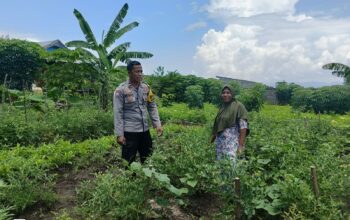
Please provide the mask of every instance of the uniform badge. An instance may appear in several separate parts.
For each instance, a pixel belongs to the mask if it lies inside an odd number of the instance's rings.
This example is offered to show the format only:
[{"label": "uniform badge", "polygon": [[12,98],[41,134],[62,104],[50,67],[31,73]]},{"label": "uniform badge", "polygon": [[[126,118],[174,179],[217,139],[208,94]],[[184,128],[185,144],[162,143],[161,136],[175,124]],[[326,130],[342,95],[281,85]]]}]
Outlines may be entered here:
[{"label": "uniform badge", "polygon": [[148,94],[147,98],[147,102],[153,102],[154,100],[154,95],[151,89],[150,88]]}]

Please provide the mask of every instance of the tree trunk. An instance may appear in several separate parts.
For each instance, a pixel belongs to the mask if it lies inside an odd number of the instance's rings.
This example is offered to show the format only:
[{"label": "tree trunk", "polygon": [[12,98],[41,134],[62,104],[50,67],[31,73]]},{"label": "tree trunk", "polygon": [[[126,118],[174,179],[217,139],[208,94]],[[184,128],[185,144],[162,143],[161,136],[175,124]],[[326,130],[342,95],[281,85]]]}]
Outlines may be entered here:
[{"label": "tree trunk", "polygon": [[108,110],[108,81],[105,79],[103,79],[101,88],[100,105],[103,110],[106,111]]}]

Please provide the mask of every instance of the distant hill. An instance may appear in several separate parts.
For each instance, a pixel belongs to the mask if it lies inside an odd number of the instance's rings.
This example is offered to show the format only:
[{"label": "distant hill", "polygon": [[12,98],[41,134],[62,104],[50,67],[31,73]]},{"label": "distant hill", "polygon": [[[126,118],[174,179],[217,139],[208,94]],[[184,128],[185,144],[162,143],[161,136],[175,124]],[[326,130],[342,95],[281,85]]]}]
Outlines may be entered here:
[{"label": "distant hill", "polygon": [[[220,80],[221,80],[226,83],[229,83],[230,81],[234,81],[238,82],[241,87],[244,88],[249,88],[254,87],[257,83],[257,82],[245,80],[237,79],[235,79],[227,77],[215,76]],[[266,103],[267,102],[271,104],[278,104],[276,92],[275,88],[270,86],[266,85],[267,89],[265,96]]]},{"label": "distant hill", "polygon": [[257,82],[245,80],[231,78],[229,77],[216,76],[217,78],[226,83],[229,83],[231,81],[235,81],[239,83],[242,88],[249,88],[254,86],[258,83]]},{"label": "distant hill", "polygon": [[316,88],[326,86],[338,85],[342,85],[344,83],[342,82],[296,82],[294,83],[302,86],[305,87],[314,87]]}]

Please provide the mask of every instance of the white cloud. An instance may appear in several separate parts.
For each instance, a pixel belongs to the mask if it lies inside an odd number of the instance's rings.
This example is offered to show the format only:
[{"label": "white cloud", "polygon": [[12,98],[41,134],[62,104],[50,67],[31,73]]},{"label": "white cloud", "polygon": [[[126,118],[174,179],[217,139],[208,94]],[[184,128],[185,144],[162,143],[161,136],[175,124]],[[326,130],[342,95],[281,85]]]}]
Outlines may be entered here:
[{"label": "white cloud", "polygon": [[235,16],[240,17],[249,17],[257,15],[274,13],[283,14],[293,14],[295,10],[295,5],[299,0],[211,0],[207,6],[206,4],[206,9],[212,17],[227,18]]},{"label": "white cloud", "polygon": [[185,30],[188,31],[192,31],[203,28],[207,27],[207,23],[202,21],[198,22],[188,25]]},{"label": "white cloud", "polygon": [[300,22],[312,19],[312,17],[310,16],[306,16],[305,14],[295,15],[289,14],[286,18],[287,22],[288,21]]},{"label": "white cloud", "polygon": [[285,21],[281,30],[267,26],[232,24],[227,25],[223,31],[210,30],[202,37],[202,44],[197,47],[197,51],[195,57],[196,71],[207,76],[215,77],[217,75],[262,82],[272,85],[277,81],[312,82],[310,81],[327,82],[336,81],[341,83],[342,79],[332,76],[329,72],[325,71],[321,68],[325,63],[337,61],[338,62],[349,63],[350,51],[350,35],[343,33],[330,33],[329,28],[346,27],[343,32],[350,33],[350,21],[320,21],[312,20],[307,22],[298,23],[299,25]]},{"label": "white cloud", "polygon": [[226,26],[223,30],[210,29],[202,38],[202,43],[198,46],[194,59],[196,72],[206,76],[214,77],[218,75],[262,82],[272,85],[277,81],[309,82],[313,81],[322,82],[341,82],[342,78],[337,78],[321,68],[326,63],[333,62],[350,63],[350,19],[337,19],[330,17],[312,17],[302,13],[295,15],[295,5],[300,0],[210,0],[205,8],[211,18],[222,20]]}]

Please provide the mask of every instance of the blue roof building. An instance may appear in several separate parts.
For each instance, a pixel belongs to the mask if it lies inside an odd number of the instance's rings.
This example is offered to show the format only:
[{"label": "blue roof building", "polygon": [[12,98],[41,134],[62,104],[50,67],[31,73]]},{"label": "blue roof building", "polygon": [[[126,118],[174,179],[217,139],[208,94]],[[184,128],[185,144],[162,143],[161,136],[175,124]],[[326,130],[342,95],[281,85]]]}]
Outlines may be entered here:
[{"label": "blue roof building", "polygon": [[50,41],[42,42],[38,42],[38,44],[44,48],[46,50],[50,52],[51,51],[53,51],[57,49],[63,48],[67,48],[61,41],[57,39],[58,40]]}]

